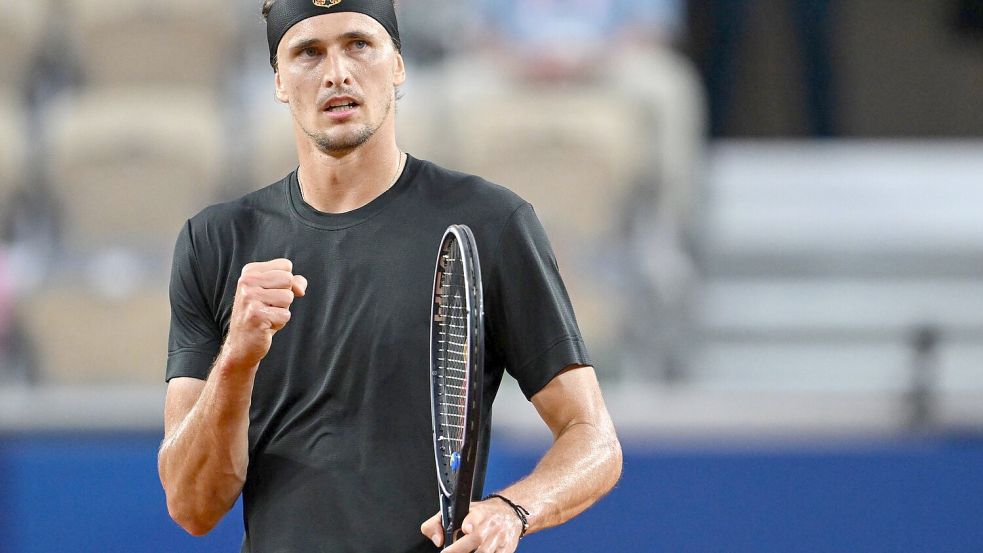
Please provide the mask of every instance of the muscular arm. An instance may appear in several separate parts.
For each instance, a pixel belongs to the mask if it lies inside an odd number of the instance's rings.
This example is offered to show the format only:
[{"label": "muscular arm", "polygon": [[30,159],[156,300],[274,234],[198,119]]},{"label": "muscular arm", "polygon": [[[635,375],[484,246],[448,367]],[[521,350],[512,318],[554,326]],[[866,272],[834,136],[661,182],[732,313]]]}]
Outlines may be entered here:
[{"label": "muscular arm", "polygon": [[572,368],[559,375],[531,399],[533,403],[553,434],[554,443],[529,476],[499,493],[530,511],[528,533],[562,524],[583,511],[611,490],[621,475],[622,465],[621,447],[605,405],[592,367]]},{"label": "muscular arm", "polygon": [[165,403],[165,437],[159,453],[158,466],[161,481],[166,493],[168,510],[172,518],[192,535],[200,536],[211,530],[232,506],[242,489],[248,465],[248,434],[250,401],[256,367],[243,371],[234,370],[221,355],[207,381],[190,378],[176,378],[169,381]]},{"label": "muscular arm", "polygon": [[249,413],[254,380],[260,362],[269,350],[274,334],[285,326],[290,318],[289,308],[294,298],[304,295],[307,285],[305,277],[292,274],[292,263],[284,258],[267,262],[246,264],[238,282],[228,334],[207,381],[191,378],[175,378],[169,381],[165,403],[165,435],[158,456],[159,475],[166,495],[169,515],[190,534],[200,536],[211,530],[231,507],[242,490],[248,467],[248,443]]},{"label": "muscular arm", "polygon": [[[610,490],[620,477],[622,465],[621,447],[605,405],[592,367],[573,366],[561,373],[532,398],[532,402],[554,436],[554,442],[532,472],[520,481],[498,492],[530,511],[528,533],[562,524],[587,508]],[[464,523],[464,531],[469,534],[444,551],[451,553],[478,551],[514,551],[522,526],[513,510],[500,500],[495,498],[472,504],[471,512]],[[440,546],[440,514],[423,524],[422,531]]]}]

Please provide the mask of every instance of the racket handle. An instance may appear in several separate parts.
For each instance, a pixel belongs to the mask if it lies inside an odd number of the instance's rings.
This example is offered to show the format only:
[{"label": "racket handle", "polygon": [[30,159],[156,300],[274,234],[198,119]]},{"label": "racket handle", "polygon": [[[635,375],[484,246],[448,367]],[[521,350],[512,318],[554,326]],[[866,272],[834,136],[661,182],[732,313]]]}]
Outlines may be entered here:
[{"label": "racket handle", "polygon": [[459,528],[456,529],[452,528],[445,531],[444,540],[444,548],[449,546],[458,540],[463,536],[463,531]]},{"label": "racket handle", "polygon": [[446,496],[440,495],[441,521],[444,531],[444,535],[443,548],[446,548],[459,539],[463,534],[460,527],[462,518],[456,518],[452,516],[453,510],[452,499]]},{"label": "racket handle", "polygon": [[461,527],[470,510],[470,496],[454,497],[454,505],[449,514],[453,516],[447,517],[450,522],[449,526],[445,531],[445,547],[461,539],[465,535]]}]

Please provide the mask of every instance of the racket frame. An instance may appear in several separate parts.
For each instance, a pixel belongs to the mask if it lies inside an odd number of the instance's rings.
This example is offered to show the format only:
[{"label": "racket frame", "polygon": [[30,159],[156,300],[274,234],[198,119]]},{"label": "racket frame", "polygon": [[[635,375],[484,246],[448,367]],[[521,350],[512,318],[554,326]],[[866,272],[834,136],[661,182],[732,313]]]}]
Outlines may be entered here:
[{"label": "racket frame", "polygon": [[[472,231],[465,225],[451,225],[445,232],[440,242],[434,274],[434,286],[432,292],[430,323],[430,370],[431,408],[434,451],[445,548],[461,537],[461,524],[469,511],[473,490],[475,466],[480,436],[484,338],[484,312],[480,265]],[[468,324],[468,380],[463,443],[460,454],[460,465],[454,477],[454,490],[446,490],[441,474],[442,463],[439,436],[440,421],[439,417],[437,376],[438,372],[435,320],[440,306],[436,300],[442,273],[441,260],[449,237],[457,241],[461,256],[466,292],[466,309]]]}]

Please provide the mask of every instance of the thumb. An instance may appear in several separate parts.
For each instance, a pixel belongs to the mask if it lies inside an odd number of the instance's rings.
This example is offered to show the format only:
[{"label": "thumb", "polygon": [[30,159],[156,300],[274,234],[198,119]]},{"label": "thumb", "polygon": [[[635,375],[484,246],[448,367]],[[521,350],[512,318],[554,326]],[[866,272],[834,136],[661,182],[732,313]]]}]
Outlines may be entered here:
[{"label": "thumb", "polygon": [[292,285],[292,289],[296,297],[301,297],[306,294],[306,290],[308,286],[308,281],[304,276],[300,275],[294,275]]},{"label": "thumb", "polygon": [[421,533],[433,542],[436,547],[441,547],[443,543],[443,531],[440,514],[439,512],[421,525]]}]

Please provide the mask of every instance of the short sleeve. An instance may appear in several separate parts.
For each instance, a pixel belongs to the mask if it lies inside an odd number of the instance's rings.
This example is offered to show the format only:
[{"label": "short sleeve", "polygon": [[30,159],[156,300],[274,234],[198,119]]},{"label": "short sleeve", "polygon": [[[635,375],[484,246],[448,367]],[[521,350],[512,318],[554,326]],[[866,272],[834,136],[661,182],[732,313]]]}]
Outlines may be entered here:
[{"label": "short sleeve", "polygon": [[530,204],[524,204],[514,211],[504,230],[488,272],[493,288],[487,294],[486,319],[491,340],[496,351],[505,361],[506,369],[518,382],[525,396],[530,399],[566,367],[573,364],[592,365],[578,326],[570,300],[560,275],[557,262],[544,229]]},{"label": "short sleeve", "polygon": [[203,380],[207,378],[212,364],[221,346],[221,333],[207,301],[201,285],[202,280],[198,260],[195,252],[191,225],[189,221],[182,229],[176,243],[172,265],[169,292],[171,309],[166,380],[178,377],[191,377]]}]

